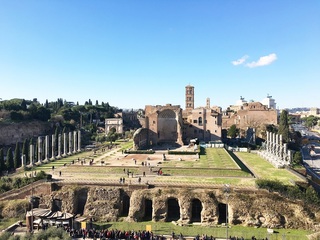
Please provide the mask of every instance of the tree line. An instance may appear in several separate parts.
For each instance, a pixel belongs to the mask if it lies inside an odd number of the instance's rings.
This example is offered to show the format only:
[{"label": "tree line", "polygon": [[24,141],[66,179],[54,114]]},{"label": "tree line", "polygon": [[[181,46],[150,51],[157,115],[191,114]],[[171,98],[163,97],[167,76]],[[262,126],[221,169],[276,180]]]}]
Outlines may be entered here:
[{"label": "tree line", "polygon": [[56,120],[64,122],[68,122],[72,121],[82,125],[91,124],[98,121],[102,121],[106,118],[112,118],[116,111],[120,110],[115,107],[110,106],[109,103],[104,103],[103,101],[100,105],[97,100],[94,106],[91,100],[86,101],[84,105],[79,105],[78,101],[77,103],[69,102],[60,98],[55,101],[49,102],[48,100],[42,105],[37,99],[29,100],[21,99],[15,98],[17,99],[6,100],[0,101],[1,119],[14,122],[21,121],[39,120],[42,121]]}]

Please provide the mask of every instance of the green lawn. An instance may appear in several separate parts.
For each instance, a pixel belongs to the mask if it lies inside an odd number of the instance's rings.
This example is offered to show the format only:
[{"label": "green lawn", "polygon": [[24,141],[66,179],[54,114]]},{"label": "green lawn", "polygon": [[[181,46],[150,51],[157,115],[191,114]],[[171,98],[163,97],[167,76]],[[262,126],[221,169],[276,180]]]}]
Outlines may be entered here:
[{"label": "green lawn", "polygon": [[[128,230],[146,230],[146,226],[151,226],[151,230],[158,235],[170,235],[173,231],[177,236],[182,232],[183,236],[194,237],[199,233],[200,237],[204,234],[218,238],[226,238],[227,229],[222,226],[201,226],[195,225],[177,226],[172,223],[160,222],[140,222],[136,223],[120,222],[112,222],[108,223],[102,223],[98,224],[98,228],[102,228]],[[253,235],[260,240],[260,239],[268,237],[269,240],[280,240],[284,239],[289,240],[305,240],[309,239],[305,236],[311,233],[310,231],[300,230],[283,229],[277,230],[277,233],[272,234],[268,234],[266,228],[259,228],[236,226],[232,226],[228,228],[228,236],[235,236],[239,237],[243,236],[246,240],[250,240]]]},{"label": "green lawn", "polygon": [[250,153],[238,152],[236,154],[245,164],[249,166],[252,171],[256,174],[258,178],[269,179],[278,180],[284,183],[288,184],[292,184],[292,181],[301,181],[302,179],[296,176],[296,175],[285,169],[278,169],[276,168],[270,163],[266,160],[262,158],[258,155],[254,153]]}]

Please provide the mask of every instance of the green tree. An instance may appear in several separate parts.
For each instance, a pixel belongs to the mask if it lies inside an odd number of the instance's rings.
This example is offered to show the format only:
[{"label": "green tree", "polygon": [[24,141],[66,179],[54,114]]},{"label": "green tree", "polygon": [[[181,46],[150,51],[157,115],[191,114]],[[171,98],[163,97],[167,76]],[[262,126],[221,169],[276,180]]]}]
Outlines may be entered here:
[{"label": "green tree", "polygon": [[309,128],[312,128],[318,124],[319,117],[318,117],[311,115],[302,119],[304,120],[306,126]]},{"label": "green tree", "polygon": [[6,166],[4,160],[4,155],[2,147],[0,150],[0,177],[2,175],[2,171],[8,170],[6,168]]},{"label": "green tree", "polygon": [[294,165],[300,165],[302,161],[302,156],[300,151],[298,151],[294,153],[293,162]]},{"label": "green tree", "polygon": [[306,191],[306,194],[305,192],[307,202],[309,202],[311,204],[318,205],[320,203],[319,196],[312,186],[309,186]]},{"label": "green tree", "polygon": [[289,131],[288,116],[288,112],[286,110],[282,110],[281,115],[280,113],[280,118],[279,125],[278,134],[281,134],[284,142],[289,142]]},{"label": "green tree", "polygon": [[13,155],[11,147],[10,147],[7,152],[6,159],[6,166],[8,171],[12,171],[10,170],[14,169],[14,164]]},{"label": "green tree", "polygon": [[27,163],[29,160],[29,145],[27,139],[25,139],[23,143],[22,151],[22,155],[25,155],[26,161]]},{"label": "green tree", "polygon": [[116,129],[115,128],[111,128],[108,134],[107,135],[106,139],[111,142],[111,143],[115,141],[119,138],[119,134],[116,133]]},{"label": "green tree", "polygon": [[239,128],[238,130],[235,124],[233,124],[233,126],[232,124],[228,130],[228,133],[227,133],[229,137],[234,138],[236,137],[239,132]]},{"label": "green tree", "polygon": [[16,169],[20,167],[21,165],[21,156],[19,144],[17,141],[14,153],[14,168]]}]

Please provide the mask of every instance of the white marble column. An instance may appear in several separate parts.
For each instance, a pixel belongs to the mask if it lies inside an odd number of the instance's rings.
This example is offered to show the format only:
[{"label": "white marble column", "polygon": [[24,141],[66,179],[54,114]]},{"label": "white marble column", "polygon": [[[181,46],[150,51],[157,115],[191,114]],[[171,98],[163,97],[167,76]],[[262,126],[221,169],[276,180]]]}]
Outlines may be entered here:
[{"label": "white marble column", "polygon": [[54,142],[56,142],[55,138],[55,134],[52,134],[52,138],[51,136],[52,141],[51,158],[53,160],[56,158],[55,151],[56,153],[55,148],[56,143]]},{"label": "white marble column", "polygon": [[61,134],[59,134],[58,137],[58,149],[57,158],[61,158],[61,143],[62,139],[61,138]]},{"label": "white marble column", "polygon": [[267,132],[266,148],[266,149],[269,154],[270,150],[270,132]]},{"label": "white marble column", "polygon": [[68,154],[71,155],[72,153],[72,132],[69,132],[69,140],[68,138],[69,142],[69,150]]},{"label": "white marble column", "polygon": [[64,157],[67,156],[67,134],[65,133],[63,133],[64,147],[64,151],[63,155]]},{"label": "white marble column", "polygon": [[49,160],[49,137],[47,134],[45,137],[45,160]]},{"label": "white marble column", "polygon": [[31,166],[34,165],[34,146],[32,143],[29,148],[29,154],[30,164]]},{"label": "white marble column", "polygon": [[77,131],[74,131],[73,134],[73,153],[76,153],[77,151]]},{"label": "white marble column", "polygon": [[288,152],[288,160],[289,164],[292,163],[292,154],[291,150],[286,151]]},{"label": "white marble column", "polygon": [[41,163],[42,161],[42,139],[39,135],[38,140],[38,163]]},{"label": "white marble column", "polygon": [[22,168],[23,167],[27,166],[26,165],[26,156],[24,153],[21,157]]},{"label": "white marble column", "polygon": [[78,152],[81,152],[81,132],[79,129],[78,134]]}]

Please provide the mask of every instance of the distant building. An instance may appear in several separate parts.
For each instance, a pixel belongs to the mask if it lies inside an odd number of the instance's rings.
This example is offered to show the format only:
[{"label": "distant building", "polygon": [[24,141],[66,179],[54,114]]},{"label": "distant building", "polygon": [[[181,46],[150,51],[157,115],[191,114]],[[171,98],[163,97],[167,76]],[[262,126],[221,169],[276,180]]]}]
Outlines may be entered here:
[{"label": "distant building", "polygon": [[265,105],[270,109],[276,109],[276,104],[275,99],[271,98],[273,97],[268,94],[266,98],[265,98],[260,102],[264,105]]},{"label": "distant building", "polygon": [[134,148],[138,149],[143,148],[150,148],[154,145],[161,145],[166,144],[173,145],[177,144],[180,145],[189,144],[191,139],[197,138],[200,141],[215,141],[221,139],[221,122],[222,112],[220,107],[210,107],[210,99],[206,98],[206,106],[202,107],[194,108],[194,86],[188,85],[185,89],[185,97],[186,109],[182,110],[178,104],[174,106],[170,104],[163,106],[158,105],[154,106],[147,105],[145,108],[145,114],[143,118],[144,121],[140,121],[142,124],[142,128],[137,130],[134,135]]},{"label": "distant building", "polygon": [[108,135],[108,134],[111,130],[113,128],[115,129],[116,133],[122,134],[123,132],[123,119],[121,118],[108,118],[106,119],[105,120],[105,134]]},{"label": "distant building", "polygon": [[227,130],[233,125],[234,125],[241,130],[246,131],[248,128],[261,129],[263,126],[272,124],[277,125],[278,123],[278,114],[276,109],[270,108],[266,105],[259,102],[244,102],[242,106],[230,106],[224,113],[222,119],[222,128]]},{"label": "distant building", "polygon": [[320,117],[320,108],[310,108],[309,115],[317,116]]}]

